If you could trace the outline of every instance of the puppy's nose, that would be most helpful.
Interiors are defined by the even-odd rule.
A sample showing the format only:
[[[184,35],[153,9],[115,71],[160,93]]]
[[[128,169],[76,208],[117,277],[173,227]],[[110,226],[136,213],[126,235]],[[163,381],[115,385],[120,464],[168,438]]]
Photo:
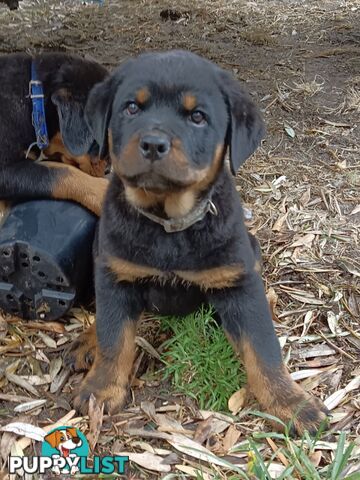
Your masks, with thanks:
[[[77,444],[81,442],[81,439],[80,438],[76,436],[77,437],[72,437],[72,439],[73,443]]]
[[[166,134],[158,133],[154,133],[152,134],[147,134],[143,135],[140,139],[139,146],[141,152],[144,157],[152,161],[159,160],[168,154],[170,150],[171,145],[170,140]]]

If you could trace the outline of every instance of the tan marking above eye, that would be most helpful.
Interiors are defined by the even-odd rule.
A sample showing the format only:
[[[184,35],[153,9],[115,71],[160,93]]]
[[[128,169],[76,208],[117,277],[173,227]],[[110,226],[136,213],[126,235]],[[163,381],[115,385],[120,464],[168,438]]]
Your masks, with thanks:
[[[150,92],[148,88],[147,87],[143,87],[136,92],[135,98],[137,103],[142,104],[146,103],[149,100],[150,96]]]
[[[190,93],[186,93],[183,98],[183,105],[186,110],[191,111],[196,107],[197,103],[197,101],[196,96]]]

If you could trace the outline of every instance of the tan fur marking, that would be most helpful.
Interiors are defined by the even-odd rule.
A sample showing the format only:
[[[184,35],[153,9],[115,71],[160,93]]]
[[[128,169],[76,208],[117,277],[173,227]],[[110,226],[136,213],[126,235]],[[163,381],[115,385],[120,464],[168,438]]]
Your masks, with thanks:
[[[41,162],[40,165],[45,168],[55,168],[63,171],[52,190],[52,197],[56,199],[68,200],[72,200],[84,206],[97,215],[100,215],[101,210],[105,194],[109,183],[107,179],[103,178],[95,178],[87,174],[72,166],[49,161],[45,162]]]
[[[243,273],[243,269],[242,265],[234,265],[218,267],[197,271],[186,270],[186,271],[177,270],[173,272],[167,271],[162,271],[155,268],[143,265],[139,265],[116,257],[109,257],[107,261],[107,265],[112,272],[116,274],[118,281],[133,282],[146,279],[162,284],[169,282],[174,285],[177,283],[193,284],[199,286],[203,290],[227,288],[233,286]]]
[[[162,277],[166,274],[154,268],[143,265],[138,265],[128,261],[119,258],[113,257],[108,257],[107,264],[111,271],[115,273],[117,277],[118,281],[134,282],[142,279],[154,277]]]
[[[183,98],[183,105],[186,110],[191,111],[195,108],[197,104],[197,101],[196,96],[190,93],[186,93]]]
[[[181,141],[177,138],[174,138],[172,142],[172,147],[170,155],[169,155],[180,168],[189,168],[189,160],[186,155],[183,149]]]
[[[167,195],[165,199],[164,206],[165,213],[171,218],[177,218],[182,217],[186,215],[194,208],[196,200],[196,196],[194,191],[188,190],[184,190],[186,191],[177,192]]]
[[[236,265],[222,266],[204,270],[196,271],[175,271],[175,274],[185,281],[198,286],[205,291],[212,289],[219,289],[228,288],[234,286],[244,272],[242,265],[238,264]]]
[[[219,143],[216,148],[213,160],[211,166],[201,171],[203,175],[198,180],[191,188],[196,192],[200,192],[204,190],[212,183],[213,183],[220,170],[222,162],[223,157],[224,145]]]
[[[7,212],[12,203],[9,202],[0,200],[0,222]]]
[[[80,389],[80,394],[75,400],[75,404],[84,411],[86,408],[81,399],[81,395],[93,393],[99,403],[105,402],[107,411],[111,413],[121,408],[125,402],[128,384],[134,362],[136,349],[135,344],[136,328],[137,322],[131,320],[124,325],[120,334],[120,338],[121,342],[116,351],[112,352],[111,356],[104,356],[97,347],[95,361],[90,371],[82,383]]]
[[[263,363],[254,350],[249,340],[244,337],[240,344],[231,338],[230,341],[235,349],[241,356],[246,369],[248,380],[248,384],[250,389],[264,410],[286,423],[292,421],[297,432],[301,434],[306,429],[310,430],[314,428],[318,428],[320,424],[326,417],[322,411],[323,405],[318,399],[310,395],[294,382],[286,368],[283,364],[276,369],[269,368]],[[278,422],[272,422],[275,428],[281,430],[283,429]]]
[[[136,207],[146,209],[161,203],[164,199],[164,195],[158,195],[154,193],[144,190],[145,189],[125,185],[125,191],[126,199],[132,204]]]
[[[136,99],[137,103],[142,104],[144,104],[149,100],[150,96],[150,92],[148,88],[147,87],[143,87],[136,92]]]
[[[262,270],[262,262],[258,260],[255,261],[254,270],[255,272],[261,274]]]
[[[57,132],[51,139],[48,147],[44,150],[44,154],[49,158],[55,157],[59,157],[60,161],[65,164],[77,167],[82,171],[92,176],[99,177],[104,177],[105,171],[107,164],[106,160],[100,160],[96,163],[92,163],[90,155],[86,154],[79,156],[73,156],[66,148],[63,142],[62,137],[60,132]]]
[[[89,359],[95,359],[97,338],[96,337],[96,326],[95,322],[81,334],[73,341],[67,354],[67,358],[72,365],[74,371],[84,371],[89,369]]]

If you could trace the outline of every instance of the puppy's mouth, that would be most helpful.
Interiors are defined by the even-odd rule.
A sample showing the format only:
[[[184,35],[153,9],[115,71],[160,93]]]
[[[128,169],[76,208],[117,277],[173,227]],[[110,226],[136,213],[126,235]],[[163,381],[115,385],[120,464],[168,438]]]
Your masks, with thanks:
[[[123,176],[123,179],[126,185],[136,188],[140,188],[149,192],[159,194],[169,192],[177,192],[189,186],[189,185],[179,181],[175,181],[159,174],[152,172],[140,174],[133,176]]]

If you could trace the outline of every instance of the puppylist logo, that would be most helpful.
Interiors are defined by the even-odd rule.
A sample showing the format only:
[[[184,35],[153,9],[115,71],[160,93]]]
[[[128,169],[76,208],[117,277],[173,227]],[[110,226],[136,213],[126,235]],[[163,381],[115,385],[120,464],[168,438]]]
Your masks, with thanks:
[[[95,474],[111,474],[116,473],[123,474],[125,471],[125,466],[129,459],[127,456],[108,456],[102,457],[94,456],[92,466],[88,466],[89,445],[85,436],[81,431],[73,427],[62,426],[54,429],[45,436],[42,445],[41,456],[37,457],[23,457],[9,456],[9,474],[19,473],[22,477],[25,472],[29,474],[36,473],[43,474],[50,471],[56,475]]]

